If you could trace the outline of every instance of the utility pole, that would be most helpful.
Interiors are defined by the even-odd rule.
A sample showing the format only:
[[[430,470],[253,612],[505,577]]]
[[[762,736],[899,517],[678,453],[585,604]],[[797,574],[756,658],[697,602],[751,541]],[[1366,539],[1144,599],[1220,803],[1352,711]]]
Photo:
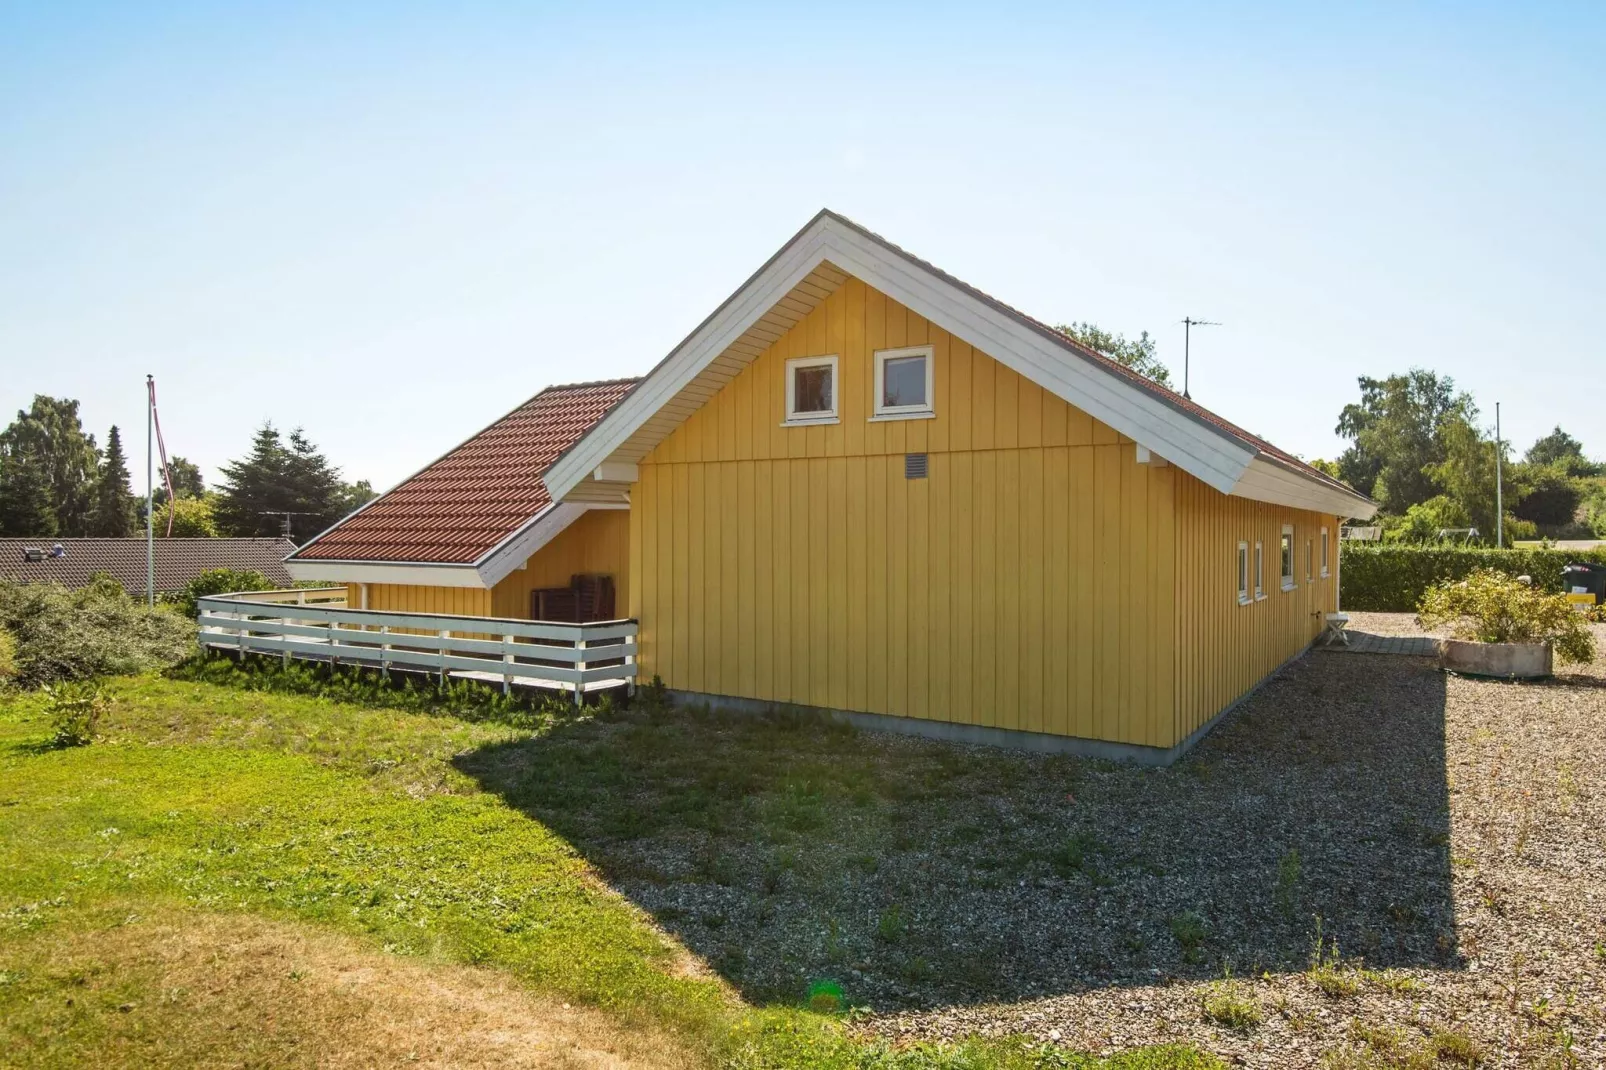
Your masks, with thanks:
[[[1203,326],[1222,325],[1213,321],[1206,321],[1185,317],[1182,323],[1185,327],[1185,351],[1184,384],[1183,397],[1191,399],[1189,387],[1190,368],[1191,330],[1192,326]]]
[[[1503,547],[1503,475],[1500,418],[1500,403],[1496,401],[1496,440],[1497,510],[1496,524],[1497,534],[1497,547]]]
[[[153,608],[155,603],[154,537],[153,478],[153,452],[155,411],[154,400],[154,377],[148,374],[147,381],[147,509],[147,602]]]

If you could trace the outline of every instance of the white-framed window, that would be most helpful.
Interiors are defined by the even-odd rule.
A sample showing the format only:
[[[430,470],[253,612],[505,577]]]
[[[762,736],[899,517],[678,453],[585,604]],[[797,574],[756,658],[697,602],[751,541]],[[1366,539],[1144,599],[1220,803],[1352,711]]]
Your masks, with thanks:
[[[1280,557],[1280,575],[1281,589],[1285,592],[1293,590],[1295,586],[1295,566],[1294,527],[1289,524],[1284,524],[1281,531],[1279,547]]]
[[[1312,583],[1314,575],[1314,557],[1313,540],[1308,537],[1306,543],[1306,580],[1307,584]]]
[[[785,384],[786,424],[838,423],[838,357],[834,355],[821,356],[788,359],[785,366]]]
[[[1329,560],[1330,546],[1329,531],[1328,527],[1322,527],[1320,531],[1321,551],[1321,559],[1320,576],[1326,579],[1329,575]]]
[[[1249,574],[1249,552],[1247,542],[1241,541],[1237,545],[1237,600],[1240,605],[1248,604],[1250,600],[1248,592]]]
[[[1263,579],[1263,544],[1257,540],[1254,544],[1254,591],[1255,599],[1259,600],[1265,598]]]
[[[872,419],[897,419],[928,418],[934,415],[934,362],[932,345],[875,351],[874,356],[874,406]]]

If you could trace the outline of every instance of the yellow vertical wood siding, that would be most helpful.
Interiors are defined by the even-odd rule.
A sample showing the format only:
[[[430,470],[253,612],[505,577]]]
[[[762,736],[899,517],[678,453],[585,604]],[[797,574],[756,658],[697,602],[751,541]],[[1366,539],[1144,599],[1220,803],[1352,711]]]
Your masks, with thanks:
[[[1166,747],[1175,742],[1175,468],[1138,465],[1133,443],[866,285],[852,278],[695,413],[643,461],[632,495],[632,605],[640,619],[643,671],[683,690]],[[874,350],[920,344],[934,346],[935,418],[871,423]],[[840,423],[783,428],[785,359],[837,354]],[[929,453],[928,479],[905,479],[904,454]]]
[[[1177,738],[1182,740],[1312,641],[1324,626],[1323,614],[1336,610],[1337,574],[1321,577],[1320,530],[1324,525],[1336,540],[1337,518],[1226,496],[1182,472],[1176,477],[1178,606],[1176,620]],[[1294,586],[1289,592],[1280,585],[1280,539],[1284,523],[1294,525]],[[1250,545],[1249,605],[1240,605],[1237,598],[1237,548],[1240,541]],[[1264,598],[1255,600],[1253,547],[1258,540],[1264,548]],[[1314,559],[1306,582],[1305,541],[1310,540]]]
[[[418,612],[528,619],[530,590],[541,587],[566,586],[576,573],[605,573],[614,576],[617,614],[629,617],[630,518],[627,510],[597,509],[588,510],[492,589],[369,583],[367,608],[378,611]],[[348,584],[348,607],[356,608],[361,604],[360,584]]]
[[[574,574],[597,573],[613,575],[616,594],[616,613],[621,617],[629,617],[630,519],[627,510],[593,509],[584,513],[530,558],[522,569],[515,569],[490,591],[490,615],[526,619],[530,614],[529,592],[535,588],[567,586]]]

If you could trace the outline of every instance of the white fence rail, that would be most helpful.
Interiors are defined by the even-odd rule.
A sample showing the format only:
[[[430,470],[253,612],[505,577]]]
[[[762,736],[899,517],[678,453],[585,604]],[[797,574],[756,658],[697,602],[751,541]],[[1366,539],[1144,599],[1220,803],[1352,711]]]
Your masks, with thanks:
[[[403,612],[381,612],[344,608],[344,588],[226,594],[198,599],[198,642],[206,648],[379,668],[388,678],[391,668],[501,684],[505,693],[516,685],[572,691],[577,703],[584,691],[635,685],[637,622],[625,620],[580,624]]]

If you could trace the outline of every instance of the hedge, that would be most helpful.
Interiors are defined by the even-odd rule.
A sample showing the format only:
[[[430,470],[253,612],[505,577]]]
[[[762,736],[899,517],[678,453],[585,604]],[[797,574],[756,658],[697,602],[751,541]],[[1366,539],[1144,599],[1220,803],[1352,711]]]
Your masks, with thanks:
[[[1414,612],[1426,589],[1444,581],[1462,579],[1477,568],[1490,568],[1513,575],[1529,575],[1537,586],[1551,592],[1561,592],[1561,570],[1566,564],[1583,561],[1606,565],[1606,552],[1534,548],[1509,549],[1444,546],[1421,546],[1344,542],[1340,544],[1341,588],[1340,604],[1345,610],[1368,611]]]

